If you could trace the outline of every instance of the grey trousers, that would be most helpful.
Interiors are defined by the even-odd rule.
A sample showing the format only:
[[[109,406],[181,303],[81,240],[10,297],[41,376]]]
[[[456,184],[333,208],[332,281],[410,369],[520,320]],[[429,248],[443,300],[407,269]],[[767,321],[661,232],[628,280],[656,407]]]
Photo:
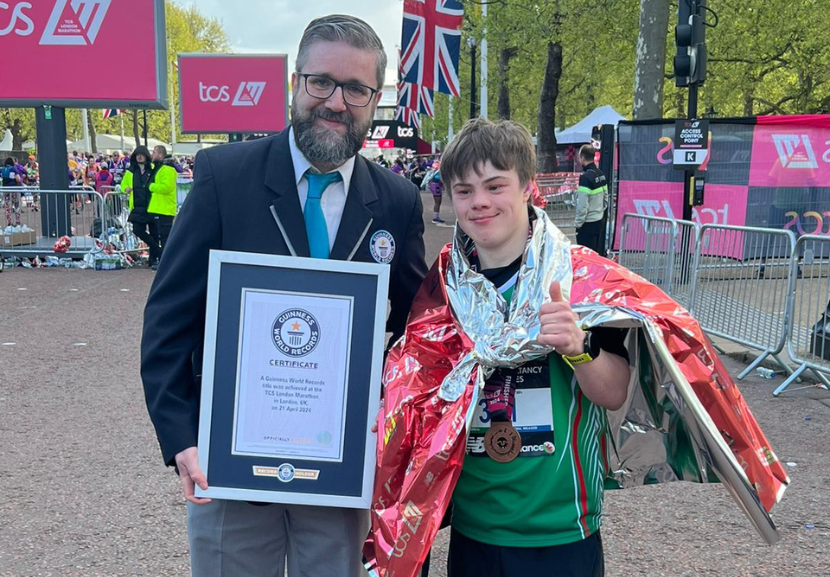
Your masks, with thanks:
[[[214,499],[211,503],[204,505],[187,504],[187,528],[190,547],[192,577],[284,577],[287,559],[289,577],[367,577],[362,564],[362,547],[369,530],[369,511],[362,510],[274,504],[262,506],[252,505],[245,502]]]

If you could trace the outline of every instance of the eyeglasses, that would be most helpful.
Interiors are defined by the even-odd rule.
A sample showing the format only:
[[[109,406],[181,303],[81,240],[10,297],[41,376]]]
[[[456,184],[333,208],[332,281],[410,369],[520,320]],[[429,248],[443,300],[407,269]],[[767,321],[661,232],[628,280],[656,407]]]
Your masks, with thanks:
[[[361,84],[351,83],[339,83],[327,77],[313,74],[299,74],[304,80],[305,91],[312,97],[324,100],[330,98],[338,87],[341,88],[344,100],[348,105],[356,107],[364,107],[369,105],[373,97],[378,91],[370,87]]]

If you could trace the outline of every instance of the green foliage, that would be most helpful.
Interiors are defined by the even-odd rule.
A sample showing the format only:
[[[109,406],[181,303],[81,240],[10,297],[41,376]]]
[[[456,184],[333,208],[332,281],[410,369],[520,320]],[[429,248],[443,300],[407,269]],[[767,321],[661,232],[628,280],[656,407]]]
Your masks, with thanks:
[[[192,3],[184,7],[174,1],[166,0],[166,28],[168,47],[168,86],[172,88],[172,99],[168,105],[175,107],[178,117],[178,74],[173,64],[178,53],[206,52],[230,52],[230,43],[220,21],[202,15]],[[15,141],[23,142],[35,138],[35,117],[33,109],[0,109],[0,139],[5,128],[12,130]],[[148,111],[148,136],[169,142],[171,135],[169,111],[154,111]],[[89,114],[98,133],[120,134],[120,118],[103,119],[101,109],[89,109]],[[68,140],[76,140],[82,138],[83,132],[80,110],[68,109],[66,113],[67,135]],[[132,116],[130,112],[124,115],[125,136],[132,137]],[[112,82],[118,82],[118,74],[129,74],[129,58],[122,70],[113,72]],[[177,140],[181,137],[177,126]]]
[[[703,102],[714,107],[719,116],[740,116],[756,114],[791,114],[830,113],[830,52],[826,49],[830,41],[830,13],[824,0],[801,0],[797,3],[786,0],[720,0],[709,4],[717,11],[720,21],[717,28],[706,30],[710,56],[709,76],[703,90]]]
[[[468,36],[480,41],[486,29],[489,51],[489,118],[497,118],[498,81],[498,55],[502,48],[516,48],[505,79],[510,89],[511,116],[535,133],[547,42],[556,41],[563,46],[563,67],[556,113],[557,128],[569,127],[597,106],[609,104],[629,118],[632,110],[635,58],[639,20],[640,0],[491,0],[486,24],[480,16],[480,0],[466,0],[460,71],[462,95],[455,102],[454,124],[457,130],[469,114],[470,55],[466,44]],[[826,0],[709,0],[708,7],[719,15],[718,26],[706,30],[709,55],[708,77],[700,92],[700,113],[712,107],[718,116],[830,113],[830,26],[830,14]],[[672,67],[677,0],[671,0],[664,86],[664,115],[668,117],[685,116],[687,90],[675,88]],[[447,140],[447,100],[445,95],[435,95],[435,119],[421,116],[424,139]]]

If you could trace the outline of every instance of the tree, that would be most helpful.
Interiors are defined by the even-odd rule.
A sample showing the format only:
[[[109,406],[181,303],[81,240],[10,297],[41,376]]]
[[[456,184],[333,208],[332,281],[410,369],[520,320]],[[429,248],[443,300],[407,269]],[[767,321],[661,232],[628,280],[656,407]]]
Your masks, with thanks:
[[[508,74],[510,61],[516,54],[518,50],[514,47],[502,48],[499,52],[498,73],[499,71],[498,80],[498,95],[497,110],[499,119],[510,119],[511,114],[510,109],[510,87],[508,79]]]
[[[555,125],[555,110],[556,102],[559,92],[559,82],[562,72],[562,45],[556,42],[548,42],[548,49],[547,60],[539,103],[537,143],[537,170],[542,173],[555,172],[557,168]]]
[[[91,150],[88,151],[96,155],[98,154],[97,146],[97,133],[95,127],[94,120],[95,112],[94,110],[87,113],[88,126],[88,130],[90,146]]]
[[[132,120],[132,124],[133,136],[136,143],[141,142],[141,133],[139,129],[138,110],[131,110]]]
[[[665,0],[640,0],[639,32],[636,53],[634,80],[633,119],[661,118],[663,111],[663,93],[667,38],[666,31],[668,27],[669,11],[669,3]]]
[[[0,139],[2,139],[2,134],[6,128],[11,131],[13,140],[12,145],[12,150],[22,150],[24,142],[35,138],[35,117],[33,109],[24,109],[2,108],[0,111],[0,125],[4,129],[0,131]]]

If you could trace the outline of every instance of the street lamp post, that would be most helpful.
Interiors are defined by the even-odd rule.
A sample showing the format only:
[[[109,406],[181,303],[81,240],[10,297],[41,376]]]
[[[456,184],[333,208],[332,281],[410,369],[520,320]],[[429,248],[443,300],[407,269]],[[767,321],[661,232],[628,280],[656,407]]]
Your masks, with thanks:
[[[472,119],[478,116],[476,95],[477,85],[476,75],[477,67],[476,69],[477,61],[477,44],[475,38],[471,37],[468,37],[468,45],[471,51],[471,70],[470,93],[470,118]]]

